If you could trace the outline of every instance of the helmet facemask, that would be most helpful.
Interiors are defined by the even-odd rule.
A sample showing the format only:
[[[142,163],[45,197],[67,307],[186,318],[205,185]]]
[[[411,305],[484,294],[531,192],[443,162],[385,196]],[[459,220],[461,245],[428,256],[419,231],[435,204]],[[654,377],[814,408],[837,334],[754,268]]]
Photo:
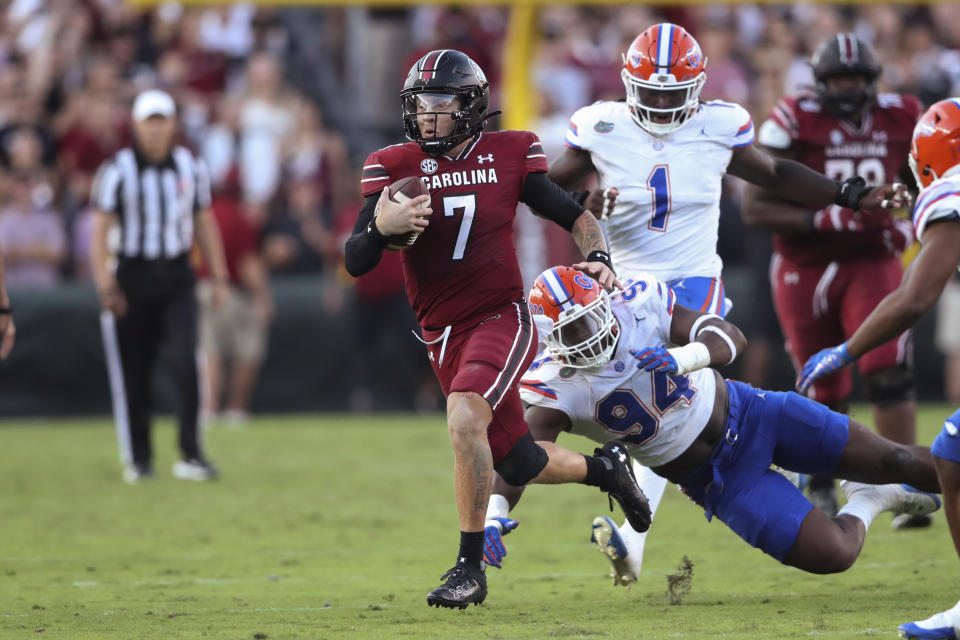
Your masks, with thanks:
[[[928,165],[921,169],[918,165],[916,158],[916,145],[914,142],[913,148],[908,155],[908,164],[917,184],[921,189],[927,187],[929,184],[938,179],[938,177]]]
[[[872,106],[877,94],[877,78],[866,73],[852,73],[848,74],[841,74],[817,79],[817,92],[819,101],[827,111],[838,118],[850,120],[858,118],[865,110]],[[855,76],[864,78],[866,82],[865,88],[848,87],[840,90],[830,90],[829,81],[833,78],[842,76]]]
[[[549,333],[544,340],[547,345],[563,362],[566,366],[583,369],[601,367],[608,363],[615,350],[619,328],[615,318],[606,292],[602,291],[597,298],[584,306],[578,304],[562,312]]]
[[[672,74],[652,74],[648,80],[641,80],[623,68],[621,75],[626,91],[626,102],[629,107],[633,119],[643,129],[656,136],[664,136],[675,131],[685,124],[699,106],[701,92],[706,79],[706,74],[702,72],[691,80],[678,82]],[[674,98],[663,100],[670,106],[660,106],[645,103],[644,94],[648,96],[651,92],[676,94]]]
[[[433,89],[434,88],[404,90],[401,94],[404,130],[407,138],[418,143],[424,153],[434,156],[442,155],[465,140],[475,135],[482,129],[483,123],[474,122],[472,116],[474,103],[482,98],[482,93],[478,87],[476,91]],[[452,131],[445,135],[437,135],[448,123],[448,118],[453,121]],[[430,135],[425,135],[421,128],[421,122],[424,128],[433,130]]]

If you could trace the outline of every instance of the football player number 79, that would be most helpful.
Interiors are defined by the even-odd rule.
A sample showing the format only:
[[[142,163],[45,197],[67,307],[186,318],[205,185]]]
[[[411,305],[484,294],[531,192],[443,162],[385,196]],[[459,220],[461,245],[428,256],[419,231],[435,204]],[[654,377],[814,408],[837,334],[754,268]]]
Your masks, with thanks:
[[[442,196],[445,218],[463,214],[453,253],[452,260],[458,261],[463,259],[468,238],[476,210],[477,198],[476,194]]]

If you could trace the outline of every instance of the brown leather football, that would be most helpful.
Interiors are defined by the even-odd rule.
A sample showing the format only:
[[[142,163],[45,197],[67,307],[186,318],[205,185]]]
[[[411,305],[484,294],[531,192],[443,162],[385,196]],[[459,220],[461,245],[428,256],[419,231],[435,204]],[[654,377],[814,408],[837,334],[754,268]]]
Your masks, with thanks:
[[[388,197],[394,202],[401,204],[420,195],[429,195],[429,190],[420,178],[410,176],[396,181],[388,186]],[[413,231],[403,234],[389,236],[387,248],[391,250],[400,250],[411,246],[419,236],[420,232]],[[424,205],[429,206],[429,202]]]

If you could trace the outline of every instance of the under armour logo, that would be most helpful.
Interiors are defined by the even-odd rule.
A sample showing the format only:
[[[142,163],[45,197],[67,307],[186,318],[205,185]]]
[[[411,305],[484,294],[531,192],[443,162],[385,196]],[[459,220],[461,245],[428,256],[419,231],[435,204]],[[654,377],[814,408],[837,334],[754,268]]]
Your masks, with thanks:
[[[674,289],[685,289],[685,280],[681,280],[675,284],[670,288]]]
[[[950,436],[954,436],[958,435],[958,428],[949,421],[945,421],[943,426],[944,428]]]
[[[758,392],[754,395],[760,398],[765,400],[766,392]]]
[[[699,135],[703,136],[707,136],[708,135],[705,130],[705,127],[701,127],[699,134]]]
[[[485,156],[483,155],[478,155],[478,164],[482,164],[486,161],[493,162],[494,160],[494,156],[491,152]]]
[[[641,317],[634,314],[634,318],[637,326],[645,319],[645,317]]]
[[[428,356],[430,361],[433,362],[435,361],[434,355],[432,351],[428,351]]]
[[[795,285],[799,283],[800,277],[798,272],[791,271],[784,274],[784,283],[786,284]]]

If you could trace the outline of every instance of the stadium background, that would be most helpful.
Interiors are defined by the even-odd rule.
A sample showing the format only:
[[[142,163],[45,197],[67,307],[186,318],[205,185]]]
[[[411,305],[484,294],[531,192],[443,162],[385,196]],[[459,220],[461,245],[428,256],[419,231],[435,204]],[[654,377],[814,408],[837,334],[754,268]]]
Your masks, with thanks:
[[[342,270],[341,248],[359,207],[357,169],[368,151],[402,140],[397,92],[410,63],[429,49],[452,47],[468,52],[487,72],[493,87],[493,105],[505,112],[497,126],[532,129],[539,134],[549,157],[559,152],[569,114],[596,99],[620,98],[619,54],[639,31],[664,19],[684,25],[696,35],[710,61],[704,96],[742,103],[759,123],[782,94],[812,83],[806,59],[823,37],[848,29],[876,45],[884,66],[881,90],[915,93],[927,104],[960,90],[960,4],[830,6],[826,5],[568,6],[267,7],[244,4],[209,7],[165,3],[145,8],[107,0],[14,0],[4,4],[0,34],[0,239],[7,255],[8,284],[18,327],[17,347],[0,368],[0,415],[108,414],[109,395],[97,322],[97,304],[87,265],[91,217],[87,196],[98,163],[129,140],[129,104],[138,89],[159,86],[174,94],[180,107],[183,141],[206,158],[213,177],[216,207],[235,207],[261,228],[261,249],[271,268],[277,312],[270,330],[269,352],[254,398],[254,411],[433,410],[442,406],[421,348],[408,331],[414,324],[403,295],[397,254],[388,254],[375,272],[355,283]],[[745,328],[752,348],[727,374],[778,389],[791,387],[792,375],[772,309],[767,278],[770,238],[743,226],[738,215],[739,181],[732,179],[725,184],[720,245],[727,291],[736,304],[730,318]],[[565,235],[524,212],[518,219],[517,241],[527,282],[546,265],[570,260],[574,253]],[[942,398],[942,359],[933,346],[931,316],[916,331],[922,398]],[[158,380],[161,408],[171,406],[170,381]]]

